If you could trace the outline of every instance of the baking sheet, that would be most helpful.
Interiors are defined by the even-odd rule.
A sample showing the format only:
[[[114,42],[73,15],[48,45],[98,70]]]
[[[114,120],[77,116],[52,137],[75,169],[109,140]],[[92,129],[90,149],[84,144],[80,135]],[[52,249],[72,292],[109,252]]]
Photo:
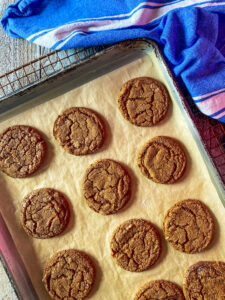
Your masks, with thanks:
[[[174,99],[166,118],[161,124],[152,128],[140,128],[132,125],[122,118],[116,106],[116,97],[121,86],[125,81],[138,76],[150,76],[160,80],[169,88],[153,51],[152,52],[143,58],[138,60],[45,103],[35,107],[0,124],[0,131],[15,124],[22,124],[36,127],[43,133],[48,143],[48,156],[42,168],[34,176],[24,179],[13,179],[1,173],[0,178],[0,202],[2,213],[11,233],[40,299],[45,300],[50,299],[41,282],[43,266],[46,260],[56,252],[64,249],[75,248],[86,251],[94,259],[97,269],[96,285],[88,298],[99,300],[132,299],[139,287],[148,280],[161,279],[171,280],[181,285],[185,268],[200,260],[224,260],[225,252],[225,233],[221,230],[224,225],[224,208],[211,181],[200,153],[182,115]],[[111,257],[109,243],[113,230],[124,221],[131,218],[145,218],[157,225],[161,231],[163,216],[169,208],[178,201],[187,198],[195,198],[203,201],[210,208],[216,219],[216,234],[213,242],[207,250],[199,254],[184,254],[175,250],[163,241],[163,251],[159,262],[149,270],[141,273],[132,273],[124,270],[117,266]],[[87,167],[95,161],[104,158],[109,158],[121,162],[127,167],[132,179],[132,198],[130,202],[119,214],[108,216],[103,216],[92,211],[86,204],[82,196],[81,185],[84,173]],[[69,226],[63,234],[55,238],[44,240],[33,239],[27,236],[20,225],[19,214],[19,205],[23,198],[32,190],[40,187],[51,187],[60,190],[69,198],[72,214]],[[65,109],[73,106],[85,106],[97,111],[105,120],[107,132],[107,138],[102,150],[92,155],[77,157],[69,154],[59,147],[52,135],[53,124],[57,116]],[[162,185],[154,183],[143,176],[137,166],[137,154],[140,147],[148,140],[156,135],[168,135],[179,139],[183,144],[188,154],[188,167],[182,180],[174,185]]]

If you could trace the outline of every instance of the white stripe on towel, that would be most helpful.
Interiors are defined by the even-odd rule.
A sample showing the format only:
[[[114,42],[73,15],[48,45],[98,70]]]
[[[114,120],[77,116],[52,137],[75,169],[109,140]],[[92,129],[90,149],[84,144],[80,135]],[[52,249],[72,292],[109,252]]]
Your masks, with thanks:
[[[223,91],[225,91],[225,88],[222,89],[208,93],[200,96],[194,97],[192,98],[195,100],[200,100],[210,96],[214,95]]]
[[[135,25],[145,25],[154,20],[162,16],[172,9],[194,5],[198,6],[202,5],[206,6],[217,5],[218,2],[212,3],[205,3],[204,4],[205,0],[200,0],[197,5],[196,0],[183,0],[185,1],[172,3],[173,4],[166,6],[162,6],[165,4],[158,4],[154,3],[155,7],[160,7],[157,9],[147,8],[143,8],[143,6],[149,5],[153,6],[153,2],[144,2],[140,4],[129,13],[127,14],[123,14],[111,17],[104,17],[94,20],[79,21],[61,26],[35,39],[35,43],[50,48],[58,42],[62,41],[57,47],[59,50],[68,40],[74,36],[70,34],[80,31],[80,33],[110,30],[129,27]],[[104,20],[104,18],[112,18],[109,20]],[[40,33],[36,33],[37,37]],[[29,40],[32,38],[30,37],[27,39]],[[220,2],[221,6],[223,4]],[[67,41],[64,40],[68,38]],[[31,37],[34,38],[34,35]],[[124,19],[124,17],[128,17]]]

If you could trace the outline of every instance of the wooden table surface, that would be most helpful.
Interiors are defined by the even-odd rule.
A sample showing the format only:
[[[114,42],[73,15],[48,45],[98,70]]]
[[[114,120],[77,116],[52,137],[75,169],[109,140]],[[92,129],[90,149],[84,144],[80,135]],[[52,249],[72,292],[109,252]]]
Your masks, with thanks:
[[[12,70],[24,64],[45,54],[51,51],[47,49],[30,43],[24,40],[20,39],[15,39],[10,37],[6,35],[1,26],[0,27],[0,75]],[[9,282],[6,274],[1,263],[0,264],[0,300],[18,300]],[[0,19],[3,14],[6,7],[16,1],[10,0],[0,0]]]

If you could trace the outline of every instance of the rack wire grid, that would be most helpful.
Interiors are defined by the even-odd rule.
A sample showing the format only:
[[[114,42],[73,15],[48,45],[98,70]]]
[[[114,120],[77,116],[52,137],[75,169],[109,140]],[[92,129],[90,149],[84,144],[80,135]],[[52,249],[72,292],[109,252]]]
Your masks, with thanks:
[[[95,47],[55,51],[32,61],[1,76],[0,77],[0,100],[16,93],[20,90],[49,78],[65,70],[65,69],[94,56],[97,53],[107,48],[104,46],[98,46],[100,47]],[[194,103],[192,99],[184,87],[182,87],[182,91],[188,103],[192,113],[192,119],[201,137],[206,149],[221,177],[223,184],[225,184],[225,125],[213,119],[209,118],[200,112]]]

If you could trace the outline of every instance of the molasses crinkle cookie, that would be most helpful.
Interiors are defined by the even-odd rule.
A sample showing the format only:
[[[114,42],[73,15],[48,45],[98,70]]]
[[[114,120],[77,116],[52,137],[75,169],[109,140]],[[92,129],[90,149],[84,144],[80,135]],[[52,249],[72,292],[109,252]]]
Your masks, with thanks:
[[[35,129],[29,126],[19,125],[15,125],[4,130],[0,135],[0,170],[12,177],[17,178],[22,178],[27,177],[35,172],[41,165],[45,157],[46,153],[46,144],[40,133]]]
[[[44,268],[43,277],[43,282],[46,289],[52,298],[59,300],[69,299],[72,300],[81,300],[85,298],[90,292],[94,283],[95,277],[95,268],[93,263],[91,259],[88,255],[83,252],[73,249],[64,250],[57,253],[50,258],[47,262]]]
[[[202,300],[225,300],[225,262],[213,261],[201,261],[189,267],[187,271],[185,276],[183,288],[185,297],[186,300],[193,300],[197,299]]]
[[[143,175],[157,183],[169,184],[177,182],[183,175],[184,173],[187,161],[185,153],[181,145],[178,141],[173,138],[165,136],[157,136],[152,139],[144,145],[144,147],[140,150],[138,158],[138,165]]]
[[[93,153],[97,151],[102,146],[104,139],[105,132],[103,123],[99,116],[93,111],[87,108],[81,107],[73,107],[66,110],[60,115],[57,118],[54,124],[53,133],[54,137],[60,145],[65,150],[71,154],[76,155],[84,155]]]
[[[113,214],[117,212],[125,206],[128,201],[130,197],[130,177],[126,171],[119,163],[109,159],[103,159],[92,164],[87,170],[84,177],[83,186],[83,193],[87,203],[90,208],[99,213],[105,215]]]
[[[23,200],[21,204],[21,222],[24,229],[27,234],[33,237],[38,238],[50,238],[58,235],[63,232],[67,225],[69,221],[70,213],[69,206],[67,201],[63,194],[56,190],[49,188],[44,188],[42,189],[35,190],[26,196]]]
[[[120,111],[124,118],[134,125],[144,127],[153,126],[155,125],[165,118],[168,110],[170,99],[167,91],[163,84],[159,82],[159,81],[149,77],[138,77],[130,80],[123,84],[120,90],[118,97],[118,106]]]
[[[209,210],[204,203],[198,200],[190,199],[180,201],[170,208],[166,214],[164,218],[163,225],[163,230],[166,240],[177,250],[187,253],[196,253],[200,252],[206,248],[210,243],[213,237],[214,231],[214,221],[212,216]]]
[[[160,235],[158,231],[154,225],[148,221],[143,219],[130,219],[119,226],[115,231],[112,237],[110,247],[111,245],[111,254],[114,259],[119,266],[128,271],[135,272],[140,272],[148,269],[158,261],[161,251],[161,240]]]

